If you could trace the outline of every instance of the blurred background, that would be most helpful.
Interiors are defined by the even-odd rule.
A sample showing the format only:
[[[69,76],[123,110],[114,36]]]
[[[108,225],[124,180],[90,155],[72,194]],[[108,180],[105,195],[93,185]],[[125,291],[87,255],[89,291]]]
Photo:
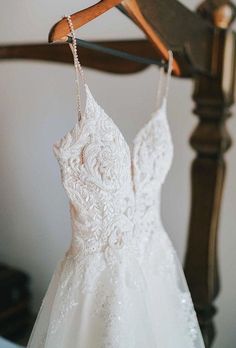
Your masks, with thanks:
[[[36,314],[57,263],[64,254],[69,244],[71,229],[67,197],[61,184],[58,164],[52,152],[52,144],[72,128],[76,120],[76,104],[75,75],[73,66],[53,63],[22,61],[0,61],[0,162],[1,170],[0,193],[0,261],[26,272],[30,277],[33,310]],[[193,86],[190,80],[171,79],[168,105],[169,117],[175,151],[174,162],[163,189],[162,212],[164,223],[182,262],[184,257],[190,204],[190,165],[194,154],[187,142],[198,119],[192,114],[193,104],[191,97]],[[85,69],[87,81],[96,99],[119,126],[130,145],[134,136],[149,118],[155,106],[158,77],[158,71],[154,66],[140,73],[122,76]],[[236,183],[236,148],[233,146],[226,154],[228,169],[225,186],[219,232],[219,262],[222,288],[216,304],[219,310],[216,320],[218,334],[213,348],[234,348],[236,340],[236,258],[235,254],[236,236],[235,229]],[[34,2],[27,0],[3,0],[1,4],[0,25],[0,44],[19,43],[46,42],[49,29],[62,16],[91,5],[95,1],[46,1]],[[77,37],[84,39],[103,39],[140,38],[144,35],[123,15],[114,9],[87,25],[77,32]],[[236,116],[228,120],[228,128],[233,139],[236,132]],[[195,0],[182,0],[180,1],[193,10],[199,3]],[[233,116],[236,112],[233,107]]]

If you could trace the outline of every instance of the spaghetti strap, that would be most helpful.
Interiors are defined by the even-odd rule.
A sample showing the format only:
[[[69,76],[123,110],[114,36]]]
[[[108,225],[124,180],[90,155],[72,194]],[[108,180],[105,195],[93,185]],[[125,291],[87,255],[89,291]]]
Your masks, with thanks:
[[[172,71],[173,67],[173,53],[170,49],[168,52],[169,57],[168,62],[168,67],[166,77],[166,82],[164,94],[164,98],[166,99],[168,97],[169,85]]]
[[[79,61],[75,33],[70,14],[65,18],[67,19],[71,34],[72,38],[72,44],[69,44],[70,47],[73,54],[74,64],[76,74],[76,78],[77,98],[77,103],[78,117],[79,121],[81,120],[82,116],[82,103],[80,81],[81,80],[84,91],[85,89],[86,83],[82,67]]]
[[[173,63],[173,53],[169,49],[168,54],[169,55],[167,73],[165,73],[165,71],[164,67],[161,67],[160,71],[158,88],[157,93],[157,99],[156,108],[158,109],[166,102],[168,95],[169,86],[172,69]]]
[[[164,67],[161,67],[160,69],[158,85],[157,93],[157,97],[156,108],[157,110],[161,105],[162,93],[163,83],[165,72]]]

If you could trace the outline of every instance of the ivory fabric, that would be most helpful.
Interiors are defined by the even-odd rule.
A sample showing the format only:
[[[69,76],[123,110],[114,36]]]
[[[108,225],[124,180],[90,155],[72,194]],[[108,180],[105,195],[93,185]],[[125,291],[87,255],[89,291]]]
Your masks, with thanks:
[[[28,346],[30,348],[201,348],[204,346],[191,298],[181,266],[172,244],[162,224],[160,210],[162,186],[172,163],[173,147],[167,116],[167,89],[171,65],[166,78],[161,71],[165,83],[159,89],[159,104],[150,119],[135,137],[131,150],[119,129],[94,98],[87,84],[84,84],[86,100],[85,109],[73,128],[53,146],[54,153],[59,163],[63,185],[69,200],[72,229],[72,239],[70,248],[59,262],[42,303]],[[73,50],[77,72],[82,68],[78,67],[77,56],[74,48]]]

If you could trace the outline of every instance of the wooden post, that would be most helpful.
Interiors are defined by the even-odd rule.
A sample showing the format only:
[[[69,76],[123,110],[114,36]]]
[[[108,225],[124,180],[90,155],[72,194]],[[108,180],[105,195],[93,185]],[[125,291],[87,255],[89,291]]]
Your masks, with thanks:
[[[190,142],[197,154],[193,162],[191,175],[192,183],[192,199],[189,231],[185,264],[185,272],[198,316],[206,347],[210,347],[216,334],[213,320],[216,312],[214,301],[219,291],[219,276],[217,260],[217,234],[219,217],[226,166],[224,158],[224,154],[231,145],[231,140],[226,128],[226,121],[230,114],[230,107],[233,103],[235,72],[235,35],[230,31],[216,31],[212,51],[212,69],[214,77],[195,76],[195,88],[193,98],[196,104],[194,112],[199,117],[199,122],[191,137]]]

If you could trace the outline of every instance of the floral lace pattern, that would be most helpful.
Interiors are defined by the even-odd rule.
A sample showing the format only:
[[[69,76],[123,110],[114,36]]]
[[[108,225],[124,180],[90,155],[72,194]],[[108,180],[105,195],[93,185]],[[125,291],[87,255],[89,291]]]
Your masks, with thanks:
[[[177,258],[173,247],[162,225],[160,213],[161,188],[172,162],[173,154],[173,147],[166,115],[166,90],[160,106],[148,122],[138,133],[133,141],[134,147],[130,149],[119,129],[105,112],[96,102],[85,83],[86,103],[84,113],[71,130],[52,147],[60,167],[62,182],[69,199],[72,229],[72,238],[71,245],[64,258],[59,264],[43,301],[37,321],[27,348],[141,348],[145,346],[152,348],[162,347],[169,348],[204,348],[190,294],[185,283],[178,280],[183,276],[177,265]],[[166,322],[159,319],[157,313],[167,315],[164,302],[156,309],[156,300],[162,290],[166,304],[174,302],[173,310]],[[177,339],[167,345],[167,337],[162,335],[161,325],[175,332]],[[175,325],[169,324],[173,315],[181,325],[181,335]],[[165,292],[174,297],[169,299]]]
[[[59,162],[63,184],[70,200],[70,208],[73,234],[72,245],[73,250],[81,259],[95,253],[103,253],[108,262],[112,262],[115,254],[133,239],[134,195],[132,189],[130,165],[130,155],[128,147],[118,129],[110,119],[94,100],[87,86],[87,101],[85,113],[80,128],[79,124],[60,141],[54,145],[54,151]]]
[[[84,293],[93,292],[96,284],[96,294],[99,298],[93,314],[106,315],[106,331],[111,332],[107,328],[116,321],[122,322],[122,311],[109,312],[110,303],[114,298],[102,291],[103,285],[99,280],[100,275],[106,268],[110,268],[110,281],[117,279],[116,266],[128,257],[144,261],[153,255],[150,251],[150,245],[153,235],[158,236],[160,245],[165,251],[165,258],[159,266],[164,278],[169,277],[170,281],[175,281],[175,264],[174,251],[162,227],[160,215],[160,204],[161,188],[172,162],[173,154],[173,147],[168,123],[166,117],[166,103],[165,98],[161,107],[135,137],[132,153],[124,138],[117,127],[96,102],[86,85],[87,97],[85,112],[80,124],[79,123],[58,142],[54,146],[54,152],[59,162],[63,184],[70,200],[70,206],[73,236],[71,246],[68,252],[63,272],[65,281],[61,285],[60,303],[61,309],[60,314],[51,325],[51,332],[55,333],[69,311],[75,306],[79,306],[79,301],[74,297],[75,287]],[[197,323],[190,296],[180,291],[180,302],[182,306],[184,315],[187,319],[189,334],[193,342]],[[137,287],[142,283],[133,276],[131,286]],[[74,285],[74,273],[76,267],[78,274]],[[113,345],[107,343],[106,347],[116,347],[113,340]],[[117,339],[119,343],[119,335],[113,335]],[[118,283],[115,288],[120,288]]]

